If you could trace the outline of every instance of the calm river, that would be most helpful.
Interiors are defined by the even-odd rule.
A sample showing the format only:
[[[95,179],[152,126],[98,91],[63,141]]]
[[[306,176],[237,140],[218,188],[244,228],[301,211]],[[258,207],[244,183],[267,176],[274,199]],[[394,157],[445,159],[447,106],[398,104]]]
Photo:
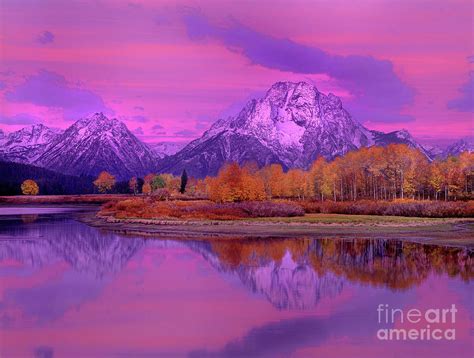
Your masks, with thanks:
[[[472,357],[473,267],[474,253],[470,250],[377,239],[304,239],[185,241],[174,241],[124,236],[98,230],[76,221],[77,212],[54,208],[28,208],[5,210],[0,218],[0,357],[103,357],[113,356],[270,357]]]

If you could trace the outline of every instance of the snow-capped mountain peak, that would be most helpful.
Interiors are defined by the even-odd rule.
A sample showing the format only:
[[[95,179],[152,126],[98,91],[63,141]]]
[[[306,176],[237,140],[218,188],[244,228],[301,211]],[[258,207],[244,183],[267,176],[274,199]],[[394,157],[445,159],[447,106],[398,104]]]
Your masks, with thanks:
[[[114,130],[118,131],[122,131],[127,130],[126,126],[121,122],[114,118],[110,118],[106,117],[103,113],[96,113],[89,117],[83,118],[74,123],[73,127],[78,130],[81,135],[97,134],[102,133],[109,133]]]
[[[194,176],[203,176],[216,173],[225,161],[247,162],[253,161],[260,165],[279,162],[285,168],[297,167],[306,168],[320,155],[330,159],[360,147],[374,145],[375,141],[374,134],[352,118],[343,107],[341,99],[332,94],[326,95],[318,91],[314,85],[304,82],[277,82],[268,90],[263,98],[250,100],[237,116],[217,121],[202,137],[192,142],[179,153],[161,161],[161,171],[181,172],[186,166]]]
[[[278,82],[270,88],[265,97],[257,101],[252,101],[239,115],[235,122],[236,126],[245,132],[259,137],[265,143],[282,146],[283,148],[294,147],[298,147],[302,150],[302,138],[308,126],[317,121],[317,113],[313,110],[317,97],[317,89],[303,82],[298,83],[284,82]]]
[[[396,135],[398,138],[407,140],[408,139],[413,139],[411,135],[408,131],[408,130],[403,128],[403,129],[400,130],[396,132]]]
[[[45,151],[36,161],[39,165],[48,168],[53,168],[67,174],[96,176],[99,172],[106,170],[121,179],[127,179],[133,176],[142,176],[154,170],[156,157],[150,148],[136,138],[121,121],[107,117],[102,113],[97,113],[92,116],[78,120],[62,134],[49,144]]]

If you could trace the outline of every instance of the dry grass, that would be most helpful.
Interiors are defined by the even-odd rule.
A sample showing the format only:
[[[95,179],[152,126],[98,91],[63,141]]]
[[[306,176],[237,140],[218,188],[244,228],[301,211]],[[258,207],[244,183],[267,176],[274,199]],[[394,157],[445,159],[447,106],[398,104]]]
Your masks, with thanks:
[[[474,217],[474,201],[460,201],[454,202],[432,201],[398,200],[390,202],[388,201],[376,201],[363,200],[352,202],[337,202],[327,201],[323,202],[305,201],[298,202],[304,209],[306,213],[340,214],[359,215],[399,216],[414,217],[430,217],[434,218],[453,217],[463,218],[470,217]]]
[[[304,215],[304,210],[298,204],[289,202],[285,203],[271,202],[252,202],[230,203],[218,204],[207,200],[191,201],[158,201],[147,198],[134,198],[121,201],[106,203],[100,211],[100,215],[108,216],[112,216],[119,219],[130,218],[141,218],[150,219],[154,218],[173,219],[192,219],[215,220],[235,220],[248,218],[267,217],[291,217]]]
[[[474,202],[448,202],[414,201],[376,202],[372,201],[336,202],[285,201],[284,200],[272,201],[225,203],[218,204],[207,200],[180,200],[162,201],[151,198],[142,198],[132,197],[125,200],[116,200],[103,206],[100,215],[111,216],[120,219],[128,218],[161,219],[191,219],[214,220],[233,220],[254,218],[301,217],[305,214],[343,214],[348,216],[347,220],[352,221],[356,220],[356,215],[368,217],[375,216],[408,217],[441,218],[461,218],[474,217]]]

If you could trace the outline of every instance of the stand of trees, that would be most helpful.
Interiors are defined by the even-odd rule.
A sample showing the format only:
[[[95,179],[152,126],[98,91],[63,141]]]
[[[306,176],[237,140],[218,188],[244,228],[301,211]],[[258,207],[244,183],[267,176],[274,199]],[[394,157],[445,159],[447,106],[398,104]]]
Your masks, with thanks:
[[[163,196],[163,189],[169,194],[183,192],[183,183],[187,196],[206,197],[217,202],[252,201],[283,198],[342,201],[353,201],[361,199],[378,200],[410,199],[425,200],[445,200],[472,199],[474,185],[474,153],[463,152],[460,156],[431,162],[418,150],[402,144],[393,144],[386,147],[369,147],[350,152],[330,162],[321,157],[314,161],[308,170],[294,169],[285,172],[280,164],[272,164],[259,169],[253,162],[241,166],[236,163],[228,163],[221,169],[216,177],[207,177],[203,179],[188,178],[185,173],[180,177],[169,174],[150,174],[145,176],[142,193]],[[130,182],[131,188],[137,184]]]
[[[393,144],[386,147],[361,148],[329,162],[319,157],[308,170],[292,169],[285,173],[280,165],[274,164],[258,169],[255,165],[249,164],[242,167],[234,163],[224,166],[216,177],[207,177],[204,181],[209,199],[220,202],[269,199],[274,198],[288,198],[345,201],[363,199],[379,200],[412,199],[454,200],[471,198],[474,186],[474,153],[465,152],[458,157],[450,157],[444,160],[437,160],[431,163],[427,159],[420,151],[401,144]]]
[[[308,170],[292,169],[286,173],[278,163],[259,168],[253,162],[240,166],[235,163],[226,164],[219,172],[217,176],[200,179],[189,177],[184,170],[180,177],[169,174],[149,174],[142,178],[132,177],[129,182],[116,182],[114,177],[106,172],[102,172],[95,181],[89,177],[78,177],[59,174],[45,169],[23,164],[0,162],[0,195],[21,195],[21,183],[30,178],[38,184],[40,194],[83,194],[96,192],[146,194],[165,199],[172,195],[185,194],[190,197],[207,198],[217,202],[252,201],[280,198],[343,201],[354,201],[360,199],[380,200],[413,199],[445,200],[472,199],[474,187],[474,153],[465,152],[458,156],[435,161],[430,163],[420,151],[401,144],[393,144],[386,147],[360,148],[330,162],[321,157],[315,160]]]
[[[194,178],[188,176],[185,170],[184,170],[180,177],[170,174],[155,174],[151,173],[146,175],[143,180],[138,177],[138,188],[137,192],[140,192],[146,195],[162,196],[164,198],[171,196],[169,195],[185,194],[192,197],[203,197],[208,195],[205,182],[202,180]],[[132,178],[129,183],[131,188],[135,186],[134,178]]]

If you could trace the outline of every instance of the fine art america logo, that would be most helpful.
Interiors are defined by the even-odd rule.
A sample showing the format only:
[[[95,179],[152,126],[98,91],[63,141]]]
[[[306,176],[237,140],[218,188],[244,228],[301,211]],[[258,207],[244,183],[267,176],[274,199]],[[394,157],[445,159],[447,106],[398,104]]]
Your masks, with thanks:
[[[386,341],[397,340],[455,340],[456,332],[454,326],[456,322],[456,314],[457,310],[455,304],[452,304],[450,308],[431,308],[422,310],[414,308],[408,309],[392,308],[387,304],[379,304],[377,309],[378,317],[378,324],[384,327],[377,330],[377,339]]]

